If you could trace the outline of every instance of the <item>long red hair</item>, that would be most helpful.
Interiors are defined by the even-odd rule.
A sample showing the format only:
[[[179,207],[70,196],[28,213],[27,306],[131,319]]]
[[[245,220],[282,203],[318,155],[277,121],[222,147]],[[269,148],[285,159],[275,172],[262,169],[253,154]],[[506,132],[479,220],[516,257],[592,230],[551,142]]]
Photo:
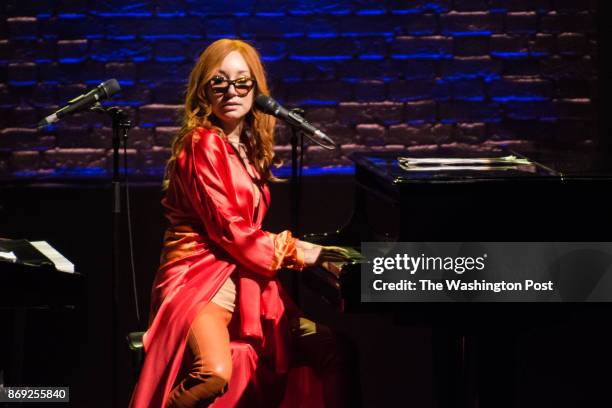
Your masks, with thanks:
[[[223,131],[213,123],[215,119],[212,115],[212,110],[206,94],[206,87],[225,57],[231,52],[236,51],[243,56],[256,82],[254,89],[255,97],[261,94],[269,95],[265,72],[259,54],[255,48],[242,40],[230,39],[220,39],[209,45],[202,53],[190,74],[187,88],[181,129],[172,140],[171,156],[167,163],[164,181],[164,188],[168,185],[178,155],[182,149],[185,136],[198,127],[202,127],[217,130],[223,137]],[[271,167],[274,161],[274,134],[275,118],[262,112],[254,105],[246,118],[246,127],[251,131],[251,141],[248,150],[249,159],[254,165],[262,176],[263,180],[278,180],[271,174]]]

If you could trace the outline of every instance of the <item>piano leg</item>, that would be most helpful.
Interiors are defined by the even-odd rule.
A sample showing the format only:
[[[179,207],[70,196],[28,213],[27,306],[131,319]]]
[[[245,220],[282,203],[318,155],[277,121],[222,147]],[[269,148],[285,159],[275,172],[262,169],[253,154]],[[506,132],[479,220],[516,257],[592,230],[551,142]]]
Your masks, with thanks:
[[[508,330],[497,329],[483,330],[478,330],[473,333],[447,327],[435,327],[432,334],[434,351],[434,385],[439,408],[515,408],[516,378],[516,335]]]
[[[432,328],[432,337],[434,356],[434,389],[439,408],[473,408],[478,407],[475,385],[475,367],[474,360],[475,350],[473,337],[449,327],[437,326]]]
[[[479,333],[477,340],[477,352],[476,358],[479,375],[477,379],[479,407],[484,408],[490,407],[501,408],[515,408],[517,377],[517,334],[511,330],[493,329],[486,332]]]
[[[23,377],[24,355],[25,334],[27,318],[27,309],[23,307],[13,309],[12,313],[13,317],[12,326],[12,331],[9,360],[5,380],[7,385],[17,386],[22,385]]]

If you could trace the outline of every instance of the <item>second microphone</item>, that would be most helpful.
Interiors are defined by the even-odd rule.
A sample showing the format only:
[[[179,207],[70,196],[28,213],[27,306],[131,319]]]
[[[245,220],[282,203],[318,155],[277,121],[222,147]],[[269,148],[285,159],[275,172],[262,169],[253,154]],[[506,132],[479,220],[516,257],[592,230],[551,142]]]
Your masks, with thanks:
[[[264,95],[260,95],[255,98],[255,103],[262,111],[285,121],[292,126],[296,127],[303,131],[308,135],[318,138],[335,147],[338,147],[333,140],[323,132],[315,127],[300,115],[283,107],[271,97]]]

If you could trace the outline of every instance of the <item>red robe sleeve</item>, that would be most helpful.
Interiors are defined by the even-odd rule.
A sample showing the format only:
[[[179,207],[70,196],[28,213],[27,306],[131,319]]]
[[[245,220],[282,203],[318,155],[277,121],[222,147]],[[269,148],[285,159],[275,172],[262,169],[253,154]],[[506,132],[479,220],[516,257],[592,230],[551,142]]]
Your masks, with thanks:
[[[197,129],[186,139],[182,157],[179,157],[178,168],[182,182],[202,223],[209,238],[221,247],[239,263],[251,271],[272,278],[281,266],[301,270],[304,265],[303,251],[297,247],[297,239],[292,236],[290,230],[275,234],[264,231],[249,218],[248,211],[238,204],[235,182],[232,178],[230,169],[231,163],[226,142],[213,131]]]

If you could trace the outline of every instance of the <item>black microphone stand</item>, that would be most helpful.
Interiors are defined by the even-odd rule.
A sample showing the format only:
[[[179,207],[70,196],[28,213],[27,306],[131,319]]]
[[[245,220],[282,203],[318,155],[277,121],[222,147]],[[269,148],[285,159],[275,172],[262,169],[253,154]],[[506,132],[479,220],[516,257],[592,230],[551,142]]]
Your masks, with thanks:
[[[303,147],[303,136],[301,132],[298,128],[291,126],[292,135],[290,140],[291,144],[291,161],[292,165],[291,178],[291,210],[292,230],[296,236],[300,236],[299,206],[300,207],[302,165]],[[302,115],[304,111],[300,108],[296,108],[291,110],[293,112]],[[298,161],[298,144],[300,148],[300,158]]]
[[[301,131],[295,126],[291,126],[291,161],[292,165],[291,178],[291,188],[290,192],[291,202],[291,218],[292,230],[296,238],[300,236],[301,231],[299,215],[301,196],[302,169],[303,145],[303,136]],[[291,284],[294,300],[299,307],[300,303],[300,273],[297,271],[293,271],[292,276],[292,284]],[[299,108],[291,109],[291,111],[303,116],[304,111]],[[300,157],[298,161],[298,143],[300,147]]]
[[[299,214],[301,198],[304,143],[304,132],[299,129],[298,125],[295,125],[288,121],[292,131],[291,141],[292,151],[291,196],[291,210],[292,230],[297,237],[301,236],[301,228]],[[300,290],[299,292],[301,274],[294,270],[292,277],[292,290],[294,300],[299,307],[300,304]],[[325,149],[331,150],[339,148],[336,144],[332,142],[323,143],[307,133],[309,139]],[[300,116],[304,116],[304,110],[299,108],[295,108],[290,111]],[[298,142],[299,144],[300,156],[298,161]]]
[[[119,171],[120,159],[120,149],[122,142],[126,145],[128,137],[128,133],[132,126],[130,119],[125,111],[117,107],[106,108],[97,103],[90,109],[93,111],[107,114],[111,117],[113,133],[112,143],[113,151],[113,161],[112,184],[113,201],[112,208],[113,219],[112,226],[113,230],[112,237],[112,266],[111,283],[112,305],[111,342],[112,376],[112,397],[113,407],[118,407],[118,347],[119,317],[119,293],[118,288],[120,264],[120,228],[122,204],[120,184],[121,180]]]

